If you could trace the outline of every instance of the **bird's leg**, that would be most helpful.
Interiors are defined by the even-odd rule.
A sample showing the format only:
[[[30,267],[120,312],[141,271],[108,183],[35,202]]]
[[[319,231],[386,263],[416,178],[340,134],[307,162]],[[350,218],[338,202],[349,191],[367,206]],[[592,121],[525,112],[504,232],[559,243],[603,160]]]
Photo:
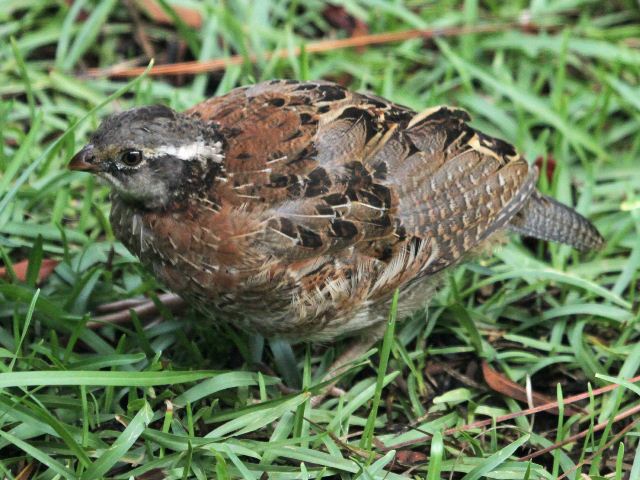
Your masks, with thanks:
[[[322,379],[322,382],[331,382],[324,387],[321,393],[315,396],[310,400],[313,407],[320,405],[327,395],[338,396],[344,394],[344,391],[336,387],[337,379],[344,372],[357,360],[370,350],[383,335],[386,327],[386,322],[382,322],[371,330],[363,335],[352,341],[345,351],[341,353],[329,368],[327,372]]]

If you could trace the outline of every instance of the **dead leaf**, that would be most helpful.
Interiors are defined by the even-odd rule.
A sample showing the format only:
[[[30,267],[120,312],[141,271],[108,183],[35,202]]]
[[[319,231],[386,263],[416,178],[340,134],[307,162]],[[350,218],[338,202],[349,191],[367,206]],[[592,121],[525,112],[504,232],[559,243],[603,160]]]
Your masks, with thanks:
[[[484,380],[491,389],[508,397],[523,402],[528,403],[528,397],[526,389],[520,385],[514,382],[490,367],[486,361],[482,361],[482,369]],[[543,394],[533,391],[531,395],[533,402],[533,407],[555,402],[555,399]],[[573,415],[580,412],[574,408],[569,406],[565,406],[565,413],[568,415]],[[558,416],[559,411],[556,407],[547,411]]]
[[[427,462],[429,457],[425,453],[409,450],[401,450],[397,451],[395,457],[398,463],[408,466],[412,466],[418,464],[423,464]]]
[[[59,262],[57,260],[49,259],[43,259],[41,263],[38,275],[38,285],[49,277]],[[12,265],[17,278],[21,281],[25,281],[28,268],[28,260],[24,260]],[[0,267],[0,277],[5,278],[7,275],[7,271],[6,267]]]
[[[168,16],[156,0],[137,0],[137,2],[152,20],[153,20],[157,23],[173,25],[173,21],[171,17]],[[183,6],[173,5],[172,6],[176,13],[183,21],[187,25],[195,29],[199,29],[202,24],[202,16],[198,10]]]
[[[28,463],[18,474],[15,478],[15,480],[27,480],[31,478],[33,473],[36,468],[36,464],[34,463]]]
[[[144,473],[143,473],[136,477],[139,480],[162,480],[168,478],[168,473],[165,469],[161,468],[154,468]]]

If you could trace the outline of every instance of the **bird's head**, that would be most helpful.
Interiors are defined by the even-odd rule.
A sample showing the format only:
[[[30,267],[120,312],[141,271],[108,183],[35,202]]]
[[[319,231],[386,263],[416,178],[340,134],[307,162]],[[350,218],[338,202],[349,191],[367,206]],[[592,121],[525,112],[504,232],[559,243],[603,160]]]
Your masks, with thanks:
[[[90,142],[75,155],[68,166],[72,170],[91,172],[103,178],[111,184],[122,199],[148,210],[161,209],[172,203],[200,193],[213,181],[213,177],[222,170],[224,139],[214,124],[203,122],[199,118],[179,113],[165,106],[143,106],[108,116],[91,137]]]

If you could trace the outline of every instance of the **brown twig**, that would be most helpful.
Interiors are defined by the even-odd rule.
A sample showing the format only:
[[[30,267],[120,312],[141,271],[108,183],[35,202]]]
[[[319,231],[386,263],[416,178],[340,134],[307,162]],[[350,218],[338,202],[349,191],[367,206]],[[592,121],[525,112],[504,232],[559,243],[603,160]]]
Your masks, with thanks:
[[[468,376],[458,371],[454,368],[444,363],[441,366],[442,370],[447,374],[460,382],[465,385],[480,390],[486,390],[486,387],[477,382]]]
[[[135,298],[120,300],[108,303],[102,304],[96,307],[97,312],[105,313],[116,312],[138,306],[149,302],[149,299],[145,297],[141,297],[139,298]]]
[[[131,320],[131,315],[130,310],[133,310],[141,318],[146,318],[158,312],[158,307],[150,299],[134,306],[112,313],[95,317],[93,320],[87,323],[87,328],[98,328],[108,324],[114,324],[125,323]],[[176,311],[185,305],[184,300],[176,294],[170,293],[158,295],[158,300],[171,311]]]
[[[559,476],[557,480],[561,480],[569,476],[573,472],[582,466],[586,464],[591,462],[596,456],[600,455],[607,449],[617,441],[623,437],[631,430],[640,423],[640,418],[637,418],[619,432],[609,441],[602,447],[595,452],[587,458],[575,465],[570,469],[566,472]]]
[[[442,433],[446,436],[456,433],[492,425],[494,422],[499,423],[520,417],[540,412],[559,408],[559,401],[554,401],[546,404],[497,417],[494,419],[488,419],[475,422],[461,426],[448,429]],[[588,398],[592,395],[595,397],[616,389],[621,386],[618,384],[612,384],[596,389],[591,392],[584,393],[568,397],[563,401],[563,405],[571,404]],[[427,441],[432,437],[429,435],[421,437],[385,447],[385,451],[402,448],[410,446]],[[627,380],[631,383],[635,383],[640,381],[640,375]]]
[[[430,29],[414,29],[406,31],[371,34],[340,39],[323,40],[306,44],[304,50],[308,53],[317,53],[347,48],[360,47],[390,43],[419,38],[449,37],[477,33],[488,33],[502,31],[520,25],[516,23],[502,23],[471,26],[438,28]],[[232,65],[238,65],[244,63],[247,59],[240,54],[226,58],[203,61],[193,61],[154,66],[149,70],[148,75],[165,75],[196,74],[221,70]],[[115,67],[87,69],[86,75],[92,77],[108,76],[113,77],[132,77],[140,75],[145,71],[147,67],[125,68]],[[292,54],[296,56],[300,55],[302,48],[297,47],[292,49],[283,49],[268,53],[264,57],[265,61],[274,58],[285,58]],[[257,60],[257,55],[250,55],[248,59],[253,63]]]
[[[608,424],[615,423],[639,412],[640,412],[640,405],[636,405],[636,406],[622,412],[611,420],[607,420],[596,425],[592,428],[586,429],[580,432],[550,446],[527,455],[518,459],[520,461],[527,461],[550,452],[567,444],[572,443],[585,437],[591,432],[597,432],[605,429]],[[635,425],[640,419],[637,419],[629,425]]]
[[[344,441],[332,432],[322,427],[322,426],[305,416],[303,418],[313,427],[322,433],[326,434],[336,443],[344,449],[364,459],[368,460],[372,458],[376,459],[382,458],[382,455],[376,452],[371,452],[358,447],[356,447]]]

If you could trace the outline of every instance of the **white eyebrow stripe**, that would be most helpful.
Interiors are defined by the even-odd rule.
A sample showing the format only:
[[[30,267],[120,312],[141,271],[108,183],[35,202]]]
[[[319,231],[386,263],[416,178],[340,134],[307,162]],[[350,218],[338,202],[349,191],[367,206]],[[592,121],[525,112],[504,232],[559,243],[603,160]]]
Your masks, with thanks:
[[[211,145],[206,145],[202,142],[194,142],[194,143],[183,145],[177,147],[173,145],[164,145],[156,147],[150,153],[151,158],[167,155],[174,157],[184,161],[206,158],[216,161],[222,161],[221,148],[221,143],[217,142]]]

